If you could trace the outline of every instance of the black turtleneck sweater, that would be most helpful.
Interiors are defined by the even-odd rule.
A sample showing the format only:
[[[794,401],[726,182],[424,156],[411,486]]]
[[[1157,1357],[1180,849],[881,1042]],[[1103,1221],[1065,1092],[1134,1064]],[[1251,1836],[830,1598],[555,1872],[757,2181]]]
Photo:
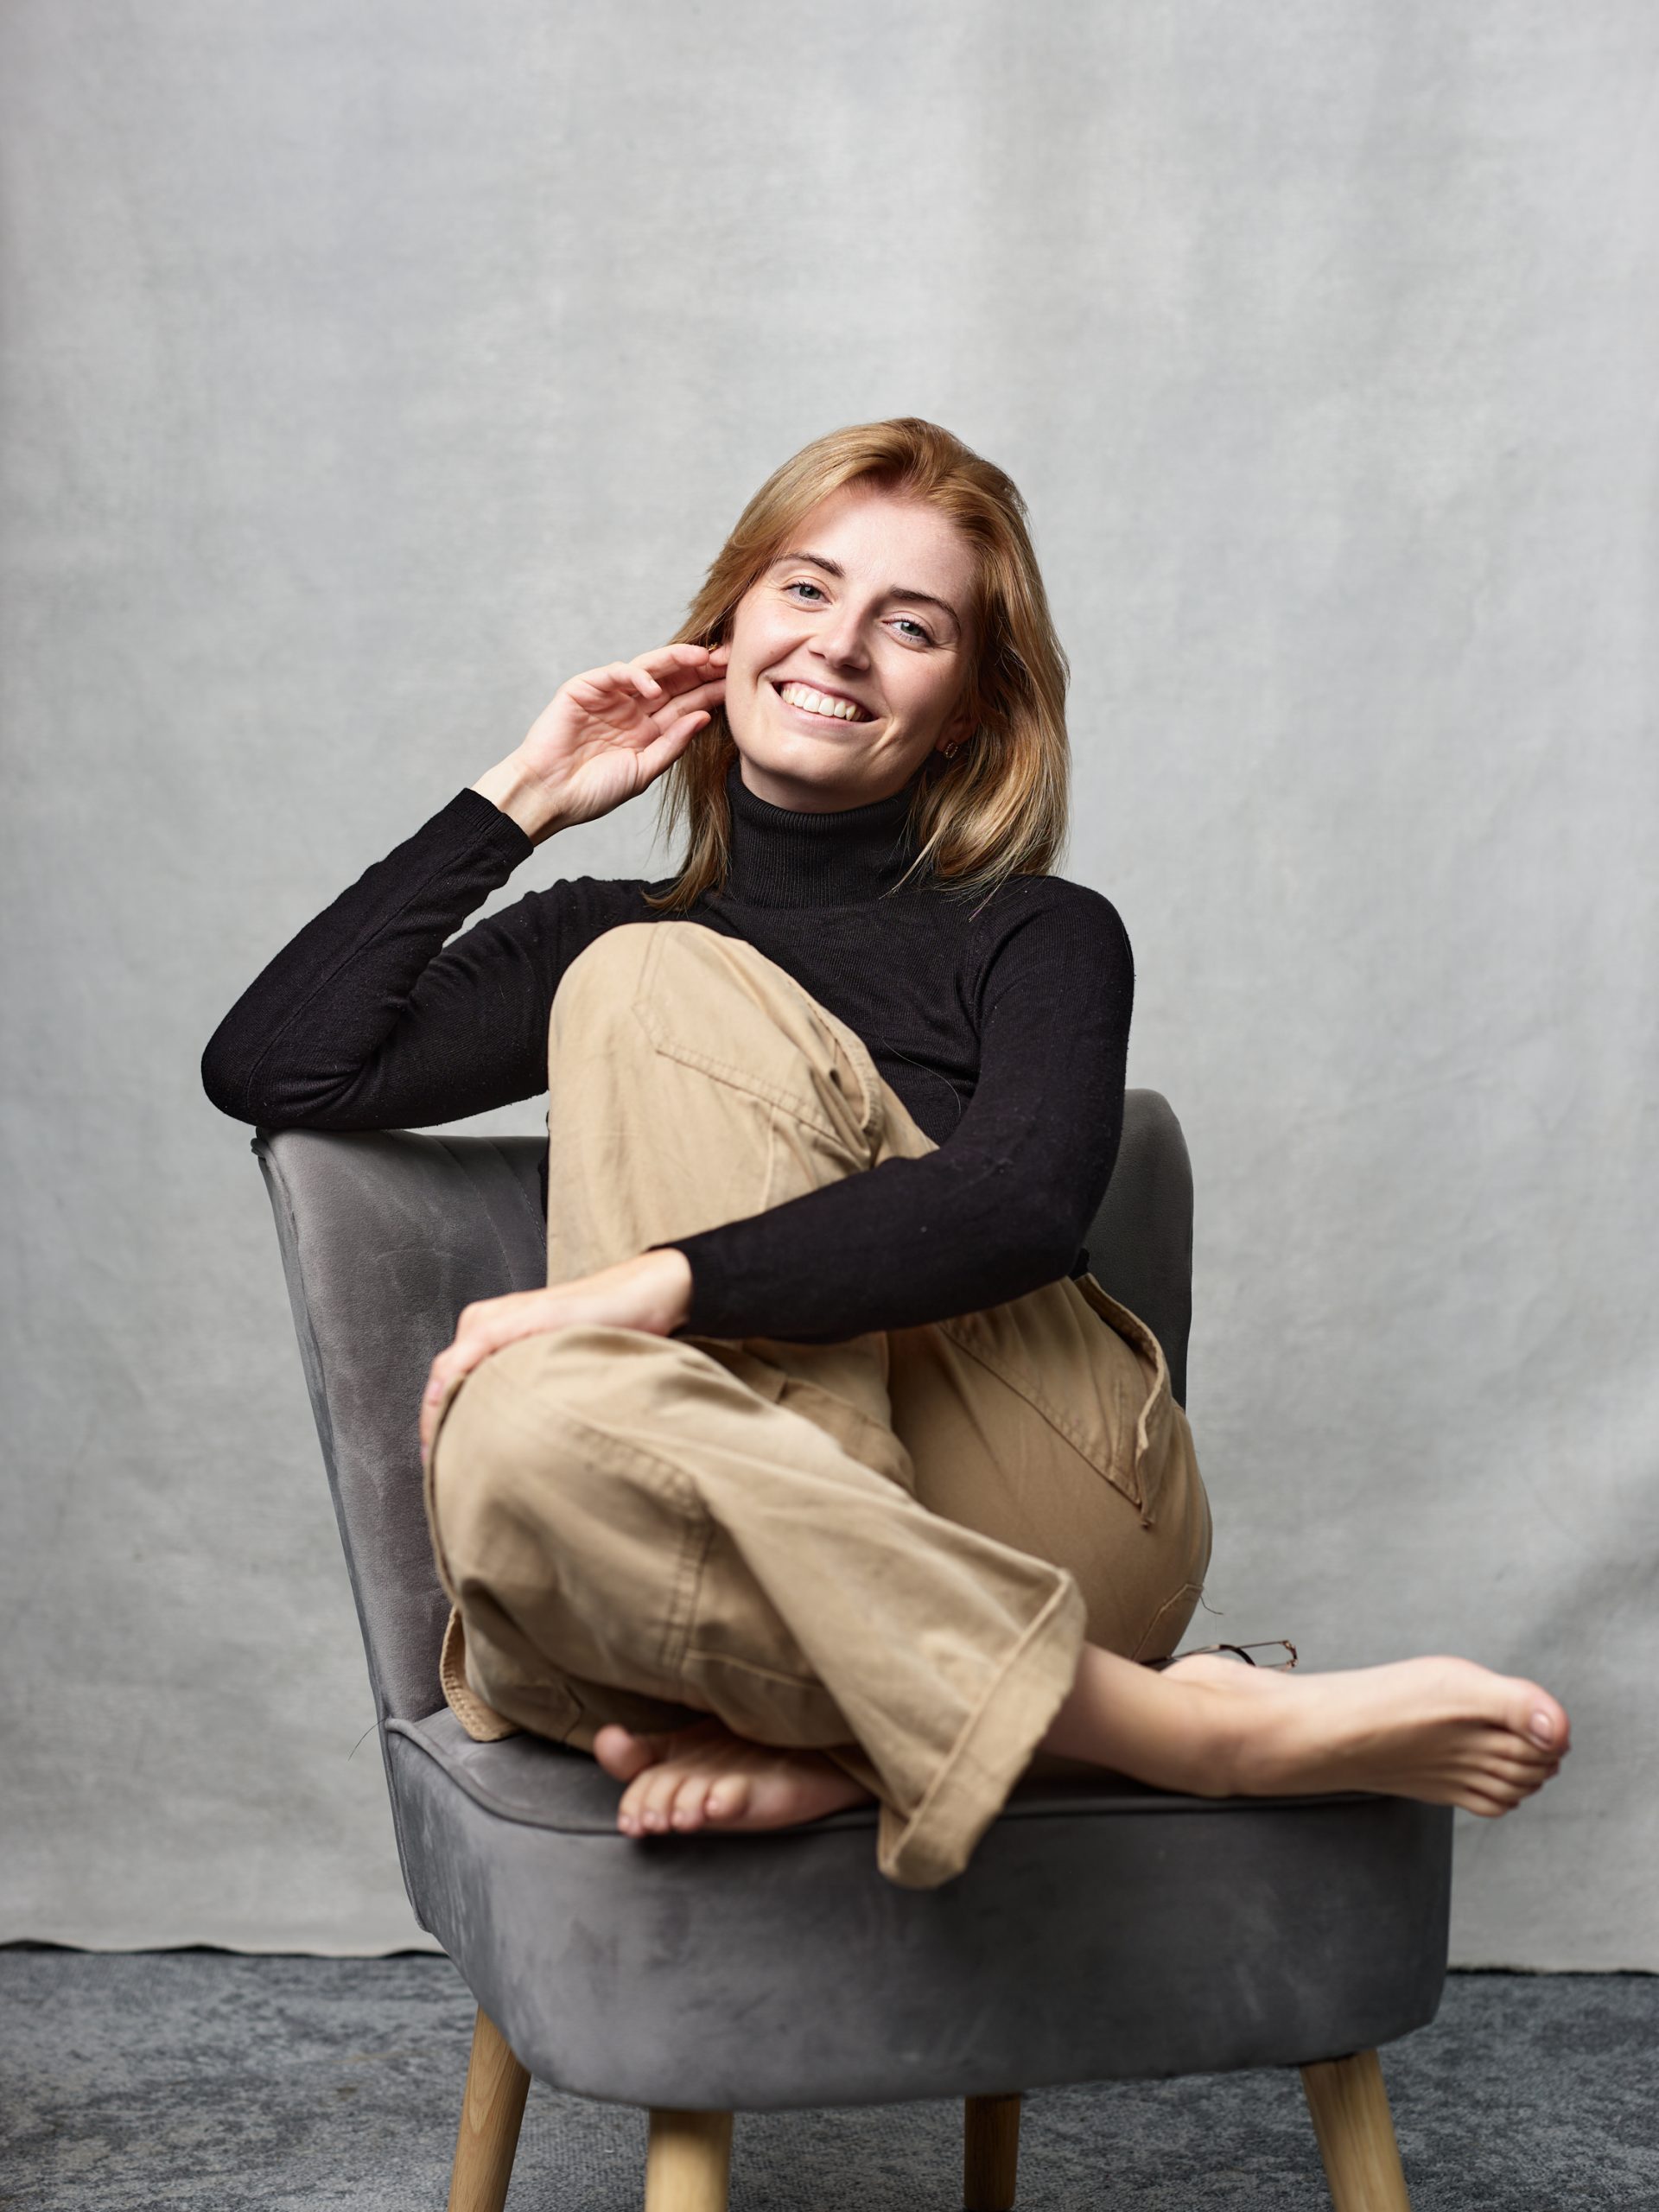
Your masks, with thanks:
[[[530,837],[486,798],[466,788],[297,933],[225,1016],[201,1061],[207,1096],[228,1116],[261,1127],[353,1130],[440,1125],[546,1091],[550,1007],[564,969],[595,937],[624,922],[690,920],[755,945],[864,1039],[880,1072],[940,1149],[917,1160],[896,1160],[677,1243],[693,1269],[692,1306],[677,1334],[822,1342],[932,1321],[1014,1299],[1089,1264],[1082,1241],[1103,1197],[1119,1145],[1134,977],[1131,949],[1115,906],[1099,893],[1054,875],[1017,875],[973,903],[924,880],[885,899],[914,852],[904,831],[915,784],[875,803],[824,814],[779,808],[747,791],[734,758],[728,773],[733,853],[728,882],[683,915],[663,916],[643,901],[674,880],[562,880],[445,941],[533,849]]]

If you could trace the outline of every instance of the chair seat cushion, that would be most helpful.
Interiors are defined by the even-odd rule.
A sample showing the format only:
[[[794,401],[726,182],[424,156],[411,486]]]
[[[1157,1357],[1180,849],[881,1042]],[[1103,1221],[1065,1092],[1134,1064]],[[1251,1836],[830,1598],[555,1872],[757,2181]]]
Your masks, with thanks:
[[[474,1744],[447,1710],[386,1725],[386,1751],[406,1873],[416,1909],[532,2073],[571,2092],[648,2105],[759,2109],[982,2094],[1063,2082],[1300,2063],[1382,2044],[1432,2019],[1443,1986],[1450,1891],[1451,1809],[1369,1794],[1217,1800],[1169,1795],[1115,1775],[1030,1779],[1018,1789],[960,1877],[932,1891],[898,1890],[875,1871],[873,1807],[856,1807],[785,1833],[626,1839],[614,1827],[619,1787],[591,1758],[530,1735]]]

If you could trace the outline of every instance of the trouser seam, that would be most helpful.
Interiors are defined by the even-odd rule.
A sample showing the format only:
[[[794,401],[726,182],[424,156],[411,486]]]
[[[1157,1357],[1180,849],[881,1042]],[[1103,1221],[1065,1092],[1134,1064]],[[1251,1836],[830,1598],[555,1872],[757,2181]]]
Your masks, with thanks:
[[[678,1682],[683,1678],[703,1574],[715,1530],[715,1522],[698,1500],[696,1520],[689,1522],[681,1541],[658,1661],[670,1678]]]
[[[1185,1604],[1187,1611],[1182,1617],[1183,1630],[1203,1593],[1204,1582],[1188,1580],[1159,1607],[1128,1656],[1134,1662],[1141,1662],[1150,1645],[1156,1641],[1167,1641],[1160,1633],[1160,1625],[1172,1613]],[[1163,1652],[1153,1651],[1150,1656],[1155,1658],[1166,1656]]]
[[[760,1099],[824,1136],[835,1139],[840,1134],[812,1110],[810,1101],[756,1077],[753,1070],[718,1060],[713,1056],[678,1044],[667,1042],[655,1033],[644,1009],[637,1004],[633,1010],[645,1028],[653,1050],[664,1057],[693,1069],[746,1096]]]
[[[1124,1482],[1117,1478],[1118,1453],[1108,1452],[1105,1465],[1084,1441],[1082,1431],[1045,1396],[1014,1376],[1006,1365],[975,1345],[955,1319],[946,1319],[936,1325],[963,1353],[1033,1408],[1102,1479],[1144,1514],[1144,1490],[1136,1477],[1133,1449]]]
[[[843,1134],[823,1117],[811,1099],[759,1079],[751,1067],[732,1063],[669,1039],[649,995],[655,982],[654,970],[668,939],[655,938],[646,950],[632,1003],[632,1010],[655,1050],[742,1093],[775,1105],[817,1134],[840,1142]],[[850,1026],[840,1023],[785,969],[742,940],[729,939],[703,925],[687,922],[677,925],[698,930],[724,951],[742,944],[744,952],[734,955],[740,963],[748,952],[775,971],[815,1020],[822,1022],[848,1058],[859,1088],[858,1120],[861,1132],[867,1139],[873,1135],[882,1116],[879,1073],[865,1044]]]

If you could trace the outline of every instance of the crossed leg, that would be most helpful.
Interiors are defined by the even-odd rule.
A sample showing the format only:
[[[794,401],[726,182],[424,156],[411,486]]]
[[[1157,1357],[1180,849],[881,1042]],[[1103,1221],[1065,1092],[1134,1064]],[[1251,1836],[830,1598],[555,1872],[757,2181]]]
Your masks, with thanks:
[[[1541,1686],[1444,1655],[1305,1676],[1246,1668],[1210,1655],[1195,1655],[1160,1673],[1085,1643],[1074,1685],[1040,1747],[1179,1792],[1204,1796],[1276,1796],[1362,1789],[1457,1806],[1487,1818],[1506,1814],[1555,1774],[1571,1744],[1567,1713]],[[651,1733],[607,1725],[595,1737],[594,1755],[625,1789],[618,1824],[631,1835],[712,1828],[748,1830],[801,1824],[870,1794],[825,1756],[751,1744],[709,1719],[683,1732]]]
[[[611,931],[572,966],[560,987],[550,1043],[550,1138],[555,1141],[549,1224],[550,1280],[570,1278],[658,1242],[784,1202],[797,1192],[927,1145],[876,1079],[860,1044],[753,949],[672,922]],[[1048,1726],[1036,1747],[1199,1796],[1294,1794],[1335,1788],[1370,1788],[1500,1815],[1537,1788],[1558,1766],[1568,1746],[1567,1716],[1541,1686],[1445,1656],[1322,1675],[1262,1674],[1224,1661],[1192,1657],[1160,1673],[1095,1640],[1078,1640],[1052,1690],[1046,1688],[1065,1638],[1055,1608],[1075,1607],[1070,1576],[1050,1567],[1048,1583],[1007,1601],[1016,1622],[1046,1610],[1043,1624],[1049,1656],[1035,1700],[1048,1700]],[[706,1712],[688,1726],[685,1703],[662,1725],[639,1711],[694,1687],[640,1669],[634,1691],[584,1738],[606,1770],[626,1784],[618,1815],[624,1832],[777,1827],[820,1816],[868,1793],[856,1761],[839,1757],[817,1713],[793,1741],[761,1743]],[[881,1337],[821,1345],[688,1339],[706,1363],[678,1381],[714,1406],[711,1389],[758,1377],[774,1410],[790,1403],[827,1434],[789,1441],[779,1458],[795,1474],[804,1455],[844,1492],[810,1537],[828,1558],[845,1529],[847,1514],[891,1517],[868,1476],[875,1464],[901,1491],[914,1474],[887,1426],[887,1351]],[[970,1592],[1027,1572],[1042,1583],[1043,1568],[957,1536],[962,1573],[951,1617]],[[560,1372],[543,1400],[562,1418],[570,1411],[583,1347],[569,1344],[575,1366],[544,1344],[542,1355]],[[557,1722],[558,1667],[546,1669],[547,1705],[537,1712],[535,1692],[519,1683],[519,1719],[580,1740]],[[643,1377],[671,1347],[654,1341],[602,1347],[605,1376],[620,1376],[617,1351],[629,1351]],[[804,1675],[773,1623],[791,1677],[775,1694],[811,1700]],[[901,1541],[919,1559],[944,1533],[911,1518]],[[750,1427],[764,1408],[740,1393],[720,1417]],[[613,1622],[648,1579],[620,1582],[607,1615]],[[601,1379],[591,1421],[609,1420],[613,1391]],[[518,1520],[503,1556],[524,1557],[524,1522]],[[583,1665],[587,1689],[622,1677]],[[726,1060],[711,1072],[707,1040],[717,1037]],[[800,1560],[800,1541],[775,1554],[780,1567]],[[752,1512],[747,1478],[727,1492]],[[868,1687],[879,1700],[888,1678],[878,1667]],[[751,1548],[729,1521],[736,1555]],[[642,1556],[666,1554],[655,1536]],[[592,1522],[609,1522],[602,1496]],[[941,1859],[917,1877],[939,1879]]]

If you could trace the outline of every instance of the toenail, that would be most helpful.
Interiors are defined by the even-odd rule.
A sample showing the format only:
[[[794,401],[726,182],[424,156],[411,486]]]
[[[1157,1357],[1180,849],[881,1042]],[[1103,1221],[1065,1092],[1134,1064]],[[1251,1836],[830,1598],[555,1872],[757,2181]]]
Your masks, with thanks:
[[[1551,1748],[1554,1738],[1554,1726],[1549,1715],[1541,1711],[1534,1713],[1530,1732],[1531,1738],[1542,1748]]]

